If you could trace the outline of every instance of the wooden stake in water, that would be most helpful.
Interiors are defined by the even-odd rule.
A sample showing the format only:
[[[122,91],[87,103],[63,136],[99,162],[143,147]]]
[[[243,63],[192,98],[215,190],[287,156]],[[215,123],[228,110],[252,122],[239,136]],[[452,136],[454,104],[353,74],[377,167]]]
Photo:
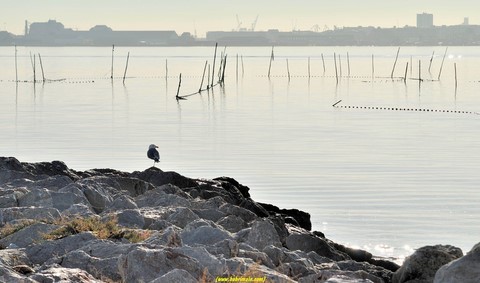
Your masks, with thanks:
[[[334,53],[334,61],[335,69],[336,81],[338,85],[338,75],[337,66],[336,57],[336,53]]]
[[[165,78],[167,81],[168,77],[168,59],[165,59]]]
[[[236,78],[238,81],[239,69],[239,57],[237,52],[236,59]]]
[[[342,78],[342,65],[341,60],[341,56],[339,53],[338,57],[339,73],[340,78]]]
[[[210,89],[210,64],[208,64],[207,80],[207,90]]]
[[[413,56],[410,56],[410,76],[413,77],[413,74],[412,76],[413,72]]]
[[[408,68],[409,64],[407,61],[406,65],[404,77],[404,83],[406,83]]]
[[[208,63],[208,59],[205,63],[203,72],[201,84],[199,90],[199,94],[202,90],[203,82],[204,82],[204,78],[206,70],[207,65]]]
[[[421,60],[419,60],[419,71],[418,78],[420,84],[421,81]]]
[[[45,78],[43,66],[41,57],[40,52],[38,55],[39,59],[40,67],[41,65],[42,78],[42,82],[45,83]]]
[[[270,78],[271,69],[272,61],[274,61],[274,47],[272,46],[271,54],[270,59],[269,67],[268,72],[268,78]]]
[[[372,54],[372,80],[373,82],[375,77],[374,74],[375,70],[374,69],[374,54]]]
[[[216,58],[218,43],[216,43],[215,46],[214,56],[213,60],[212,73],[212,77],[211,86],[212,88],[214,84],[215,70],[215,66]]]
[[[310,57],[308,57],[308,78],[312,77],[311,76],[310,69]]]
[[[180,72],[179,78],[179,82],[177,90],[176,98],[179,98],[179,93],[181,85],[181,79],[182,75]]]
[[[113,81],[113,77],[114,63],[114,45],[112,45],[112,52],[111,67],[111,78]]]
[[[323,70],[325,74],[326,71],[325,61],[324,58],[323,53],[322,52],[321,56],[323,64]]]
[[[391,75],[392,80],[393,78],[394,73],[398,58],[400,50],[400,47],[398,47],[398,48],[394,64],[392,70]]]
[[[225,56],[223,60],[223,68],[221,78],[222,85],[224,83],[225,75],[226,66],[227,60],[227,56],[225,53]]]
[[[441,66],[439,71],[438,80],[440,80],[441,75],[442,71],[445,58],[447,53],[448,47],[446,47],[444,55],[442,61]]]
[[[15,44],[15,69],[16,79],[16,83],[18,83],[18,75],[17,60],[17,47]]]
[[[347,59],[348,73],[348,77],[350,77],[350,65],[349,54],[347,51]]]
[[[123,84],[125,84],[126,75],[128,67],[129,59],[129,51],[127,54],[126,64],[123,77]]]
[[[35,85],[36,81],[36,58],[34,53],[33,57],[33,61],[30,62],[32,62],[33,74],[33,82]],[[32,61],[32,57],[30,53],[30,57]]]
[[[241,60],[242,74],[242,78],[244,75],[244,68],[243,55],[241,56]]]
[[[290,77],[289,64],[288,59],[286,59],[287,71],[288,78],[290,81]]]
[[[457,70],[456,63],[454,63],[454,67],[455,77],[455,88],[457,88]]]
[[[430,74],[431,67],[433,60],[435,52],[434,50],[430,59],[428,71]]]

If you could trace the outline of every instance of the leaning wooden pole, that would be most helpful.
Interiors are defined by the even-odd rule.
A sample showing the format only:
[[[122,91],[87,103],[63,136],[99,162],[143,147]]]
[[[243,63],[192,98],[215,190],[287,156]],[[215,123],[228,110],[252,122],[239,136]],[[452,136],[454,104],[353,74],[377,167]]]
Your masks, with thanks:
[[[40,66],[41,67],[42,77],[42,81],[44,84],[46,80],[45,78],[43,65],[40,53],[38,54]]]
[[[215,70],[215,66],[216,58],[218,43],[216,43],[215,46],[214,56],[213,60],[212,71],[212,77],[211,86],[212,88],[214,84]]]
[[[242,74],[242,78],[244,75],[244,68],[243,55],[241,56],[241,60]]]
[[[312,77],[311,76],[310,67],[310,57],[308,57],[308,78]]]
[[[272,49],[271,53],[269,66],[268,73],[268,78],[270,78],[271,70],[272,61],[274,61],[274,48],[272,45]]]
[[[394,73],[398,58],[400,50],[400,47],[398,47],[395,60],[394,63],[391,74],[391,78],[393,79],[393,77]]]
[[[375,71],[374,64],[374,54],[372,54],[372,63],[371,61],[372,65],[372,81],[374,81],[375,75],[374,76]]]
[[[441,75],[443,67],[444,62],[448,49],[448,47],[446,47],[442,61],[441,66],[439,71],[438,80],[440,80]]]
[[[224,83],[225,75],[226,66],[227,62],[227,55],[225,54],[223,61],[223,68],[221,78],[222,85]]]
[[[176,98],[179,98],[179,93],[181,85],[181,79],[182,75],[180,72],[179,78],[179,82],[177,90]]]
[[[112,45],[112,51],[111,66],[111,78],[113,81],[114,76],[113,78],[114,72],[114,45]]]
[[[347,59],[348,73],[348,77],[350,77],[350,63],[349,54],[347,51]]]
[[[435,51],[433,51],[433,52],[430,59],[428,71],[430,74],[432,64],[434,57]]]
[[[290,74],[289,65],[288,58],[286,59],[287,73],[288,78],[290,81]]]
[[[202,90],[202,89],[204,81],[205,74],[208,62],[208,59],[205,63],[202,77],[201,84],[199,90],[199,94]]]
[[[406,65],[404,77],[404,83],[406,83],[407,77],[407,75],[409,63],[407,61]]]
[[[455,79],[455,88],[457,88],[457,68],[456,63],[454,63],[454,67]]]
[[[126,64],[123,77],[123,84],[125,84],[126,75],[128,67],[129,60],[129,56],[130,52],[128,52],[127,55]]]
[[[36,81],[36,56],[34,53],[33,58],[32,64],[33,70],[33,82],[35,85]]]
[[[165,59],[165,80],[169,79],[168,78],[168,59]]]
[[[323,64],[323,70],[325,74],[326,71],[325,61],[324,58],[323,53],[322,52],[321,56]]]

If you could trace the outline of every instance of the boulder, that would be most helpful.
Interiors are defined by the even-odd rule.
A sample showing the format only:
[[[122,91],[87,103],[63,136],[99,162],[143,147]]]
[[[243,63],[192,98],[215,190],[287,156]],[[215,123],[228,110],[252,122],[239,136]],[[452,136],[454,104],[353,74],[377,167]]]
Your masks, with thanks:
[[[212,245],[226,239],[234,240],[230,233],[224,230],[219,228],[206,225],[191,229],[184,229],[180,235],[183,243],[191,246],[196,244],[205,245]]]
[[[167,184],[171,184],[176,186],[180,188],[194,187],[198,184],[194,180],[181,175],[175,172],[165,172],[160,169],[156,167],[152,167],[142,172],[138,172],[138,171],[131,173],[131,177],[137,178],[143,180],[152,184],[156,186],[161,186]]]
[[[53,258],[62,256],[69,252],[80,248],[85,245],[89,242],[96,240],[96,238],[93,234],[88,232],[72,235],[58,240],[48,241],[41,242],[37,244],[33,244],[25,250],[30,261],[35,264],[42,264]]]
[[[307,252],[313,251],[317,253],[318,255],[329,258],[333,260],[338,261],[349,259],[347,255],[341,253],[336,250],[324,239],[318,237],[311,234],[307,234],[291,233],[286,239],[286,247],[291,250],[299,250],[309,253]]]
[[[163,190],[161,186],[157,188],[146,192],[146,193],[135,198],[135,202],[139,208],[148,207],[176,207],[180,206],[189,208],[190,204],[189,200],[183,197],[172,194],[166,194]]]
[[[35,280],[35,282],[65,282],[88,283],[100,283],[105,281],[95,279],[92,275],[85,271],[77,268],[65,268],[57,266],[53,266],[46,269],[41,270],[30,276],[31,279]]]
[[[145,225],[145,220],[143,219],[143,215],[141,214],[139,209],[124,209],[126,210],[121,210],[116,214],[118,223],[118,225],[129,228],[138,229],[142,229]],[[111,217],[110,215],[106,215],[105,218],[107,218]]]
[[[39,223],[35,223],[20,229],[12,234],[0,239],[0,246],[6,247],[12,244],[20,248],[25,248],[32,244],[43,240],[43,236],[48,233],[58,228],[60,226],[51,224]]]
[[[422,247],[415,251],[413,254],[406,258],[402,266],[394,274],[392,278],[392,283],[400,283],[412,281],[413,282],[433,282],[435,274],[440,267],[450,262],[463,256],[461,249],[448,245],[438,245],[434,246],[428,246]]]
[[[67,253],[63,258],[61,262],[61,266],[66,268],[73,269],[78,269],[83,270],[87,272],[96,278],[100,278],[104,281],[108,280],[114,282],[118,282],[122,279],[118,269],[118,258],[112,258],[114,257],[104,259],[93,257],[81,250],[74,250],[74,251]]]
[[[175,269],[181,269],[186,271],[191,274],[194,278],[201,278],[203,271],[202,267],[198,261],[194,259],[174,251],[170,248],[160,249],[149,249],[145,247],[137,246],[119,258],[118,263],[118,268],[124,282],[149,282],[162,276]]]
[[[179,208],[175,208],[173,213],[168,216],[167,221],[181,228],[185,227],[188,224],[200,218],[193,212],[193,211],[188,208],[184,207],[177,207]]]
[[[283,246],[282,245],[280,239],[276,230],[272,222],[266,218],[262,220],[258,220],[254,221],[249,230],[248,236],[246,237],[245,242],[251,246],[261,251],[266,247],[271,245],[279,247]]]
[[[299,210],[297,209],[281,209],[276,206],[269,204],[263,203],[259,203],[259,206],[260,205],[270,213],[274,214],[278,214],[282,215],[287,220],[290,216],[292,218],[296,221],[292,223],[290,223],[307,230],[311,230],[312,226],[310,218],[310,214]],[[288,220],[284,221],[288,223]]]
[[[393,275],[393,272],[389,270],[370,264],[366,262],[357,262],[353,260],[346,260],[348,261],[343,261],[337,262],[337,264],[341,270],[357,272],[355,271],[364,271],[377,277],[382,279],[382,280],[386,282],[390,282]]]
[[[235,215],[229,215],[225,217],[224,217],[218,221],[216,223],[221,226],[226,230],[232,233],[234,233],[239,232],[239,231],[248,227],[247,223],[241,218]]]
[[[13,208],[6,208],[0,209],[0,225],[3,225],[9,222],[16,221],[23,219],[28,219],[35,220],[52,222],[57,219],[61,217],[60,213],[57,209],[53,208],[31,207],[15,207]]]
[[[13,268],[2,263],[0,263],[0,278],[1,282],[12,282],[33,283],[38,283],[38,281],[29,278],[25,276],[20,274]]]
[[[454,260],[447,264],[442,266],[436,273],[434,279],[434,283],[449,283],[453,282],[470,283],[478,283],[480,280],[480,242],[469,252],[464,256],[458,259]]]
[[[144,242],[145,244],[161,246],[172,247],[176,247],[181,246],[183,245],[182,240],[180,235],[181,231],[179,227],[171,225],[165,229],[164,229],[160,232],[156,232],[152,235],[146,240]]]
[[[151,283],[170,283],[174,282],[191,283],[196,283],[199,281],[198,280],[194,278],[191,274],[184,270],[180,269],[174,269],[160,277],[150,282]]]

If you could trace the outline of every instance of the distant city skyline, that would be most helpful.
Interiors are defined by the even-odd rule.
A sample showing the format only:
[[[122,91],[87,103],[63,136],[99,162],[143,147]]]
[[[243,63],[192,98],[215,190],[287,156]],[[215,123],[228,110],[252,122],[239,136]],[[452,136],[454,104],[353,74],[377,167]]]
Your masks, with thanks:
[[[406,0],[402,1],[364,0],[360,6],[356,0],[339,0],[327,3],[316,0],[305,0],[294,2],[286,0],[265,0],[261,1],[245,0],[208,0],[200,1],[186,0],[166,1],[144,0],[137,2],[122,0],[104,0],[100,1],[86,0],[17,0],[3,3],[0,18],[0,29],[19,35],[24,34],[24,21],[35,22],[44,22],[53,19],[63,23],[65,27],[77,30],[88,30],[96,25],[106,25],[115,30],[173,30],[178,33],[189,32],[203,38],[206,32],[218,30],[228,31],[242,29],[251,29],[256,19],[255,30],[279,29],[284,31],[322,29],[326,28],[364,26],[394,27],[416,26],[416,14],[425,12],[433,15],[433,22],[435,26],[461,24],[466,16],[471,24],[477,24],[480,20],[480,3],[469,0],[458,0],[454,2],[445,0]]]

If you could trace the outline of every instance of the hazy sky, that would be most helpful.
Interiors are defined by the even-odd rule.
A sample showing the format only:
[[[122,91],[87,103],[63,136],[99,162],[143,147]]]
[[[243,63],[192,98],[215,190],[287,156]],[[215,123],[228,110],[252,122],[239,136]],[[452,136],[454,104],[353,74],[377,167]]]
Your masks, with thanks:
[[[167,1],[159,0],[15,0],[0,0],[0,30],[5,30],[17,34],[23,34],[25,20],[32,22],[45,22],[51,19],[61,22],[68,28],[87,30],[98,24],[104,24],[115,30],[174,30],[180,33],[187,31],[202,36],[209,30],[232,30],[238,28],[236,14],[242,23],[241,27],[250,28],[258,14],[257,30],[264,30],[275,28],[285,31],[297,30],[310,30],[317,24],[322,30],[326,25],[330,28],[348,26],[377,26],[386,27],[416,25],[416,14],[425,12],[434,14],[434,25],[449,25],[462,23],[464,17],[469,17],[471,24],[480,24],[480,2],[472,0],[361,0],[338,0],[334,1],[314,0],[174,0]]]

